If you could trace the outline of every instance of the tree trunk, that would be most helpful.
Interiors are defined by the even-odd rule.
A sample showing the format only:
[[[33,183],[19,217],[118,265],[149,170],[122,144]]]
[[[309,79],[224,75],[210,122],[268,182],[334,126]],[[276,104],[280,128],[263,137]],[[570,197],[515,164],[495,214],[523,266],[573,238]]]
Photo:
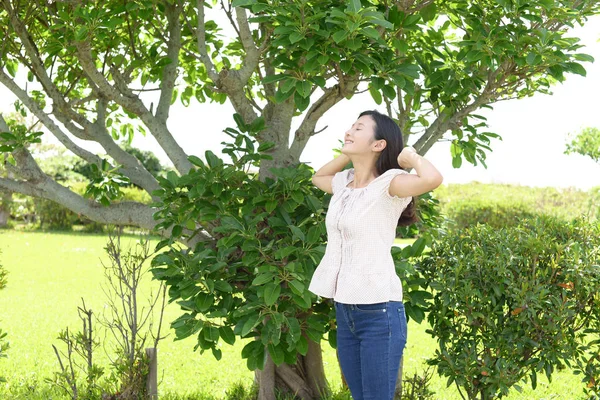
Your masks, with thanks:
[[[12,201],[12,193],[7,191],[0,190],[0,228],[7,227],[10,214],[9,206]]]
[[[316,343],[307,338],[309,343],[307,355],[303,359],[307,381],[313,393],[321,397],[329,396],[331,393],[325,374],[322,356],[322,349],[320,343]]]
[[[309,348],[306,356],[298,355],[296,365],[282,364],[276,367],[265,348],[266,356],[264,369],[255,371],[255,381],[259,388],[258,400],[275,400],[275,393],[290,393],[303,400],[316,400],[330,395],[330,391],[328,383],[326,379],[323,365],[321,344],[309,340]]]

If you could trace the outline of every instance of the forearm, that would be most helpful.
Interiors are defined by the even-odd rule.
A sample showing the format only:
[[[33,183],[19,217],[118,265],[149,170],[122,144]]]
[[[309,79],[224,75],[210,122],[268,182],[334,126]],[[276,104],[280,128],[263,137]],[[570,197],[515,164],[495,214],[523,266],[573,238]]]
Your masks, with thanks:
[[[443,178],[441,174],[433,164],[425,158],[416,153],[411,154],[410,161],[411,166],[415,171],[417,176],[422,179],[433,182],[439,182],[438,185],[442,182]]]
[[[338,172],[342,171],[343,169],[350,161],[349,156],[342,154],[330,161],[315,172],[314,177],[323,176],[327,176],[334,175]]]

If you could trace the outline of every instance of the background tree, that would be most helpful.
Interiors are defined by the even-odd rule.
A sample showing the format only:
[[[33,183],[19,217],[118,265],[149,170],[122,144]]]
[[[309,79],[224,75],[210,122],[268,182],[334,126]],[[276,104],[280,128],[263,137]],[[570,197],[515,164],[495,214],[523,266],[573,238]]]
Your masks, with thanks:
[[[575,153],[589,157],[597,163],[600,163],[600,130],[596,128],[588,127],[583,129],[577,134],[572,137],[566,148],[565,154],[571,154]]]
[[[320,1],[237,0],[219,3],[177,1],[33,2],[2,0],[0,4],[0,31],[5,38],[0,49],[0,80],[61,144],[88,163],[97,166],[98,177],[92,182],[91,199],[80,196],[59,184],[42,171],[27,146],[40,136],[0,116],[0,151],[12,157],[15,178],[0,178],[0,188],[50,199],[101,223],[130,224],[150,229],[156,226],[151,206],[135,202],[111,203],[125,179],[150,193],[157,202],[168,182],[195,171],[188,154],[176,141],[168,124],[170,108],[177,99],[186,105],[193,101],[230,102],[238,115],[237,128],[251,125],[257,134],[246,139],[238,129],[229,132],[238,146],[247,140],[269,155],[258,163],[260,180],[275,176],[272,167],[296,166],[309,139],[320,131],[316,127],[321,116],[341,100],[367,87],[376,101],[385,103],[390,113],[395,113],[407,139],[416,134],[415,148],[423,155],[449,131],[452,139],[453,164],[459,167],[463,159],[473,163],[483,162],[494,134],[485,131],[485,120],[474,112],[500,100],[547,92],[552,83],[564,80],[564,73],[586,74],[580,62],[592,59],[579,51],[578,39],[569,37],[567,30],[600,10],[596,1],[443,1]],[[163,149],[176,169],[168,180],[157,178],[118,143],[122,139],[130,140],[136,131],[147,131]],[[115,163],[110,163],[76,143],[73,138],[99,143]],[[217,227],[195,227],[195,240],[217,246],[215,238],[206,232]],[[235,34],[230,38],[222,34],[221,20],[228,20]],[[320,357],[320,347],[312,341],[306,357]],[[163,234],[169,237],[177,224],[165,225]],[[219,11],[222,16],[218,24],[209,17]],[[291,131],[293,119],[298,118],[298,129]],[[197,221],[208,219],[198,214]]]

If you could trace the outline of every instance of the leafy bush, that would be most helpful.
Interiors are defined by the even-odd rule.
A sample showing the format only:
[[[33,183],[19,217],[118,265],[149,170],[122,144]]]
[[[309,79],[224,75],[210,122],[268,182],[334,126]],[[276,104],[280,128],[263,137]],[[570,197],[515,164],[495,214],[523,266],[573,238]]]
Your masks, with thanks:
[[[78,219],[77,215],[63,206],[53,201],[42,198],[34,198],[33,201],[35,214],[39,222],[40,228],[44,228],[54,230],[70,230],[77,221]]]
[[[226,164],[212,153],[206,152],[207,164],[196,157],[189,158],[197,167],[182,177],[170,172],[166,178],[160,178],[163,202],[155,216],[162,221],[156,229],[172,229],[172,236],[160,242],[157,249],[166,246],[171,247],[153,260],[155,278],[166,281],[172,301],[177,300],[185,313],[172,324],[178,339],[194,335],[201,350],[210,350],[218,360],[222,353],[217,344],[220,339],[232,345],[237,337],[257,337],[263,339],[250,341],[241,352],[251,370],[264,367],[266,345],[274,362],[278,365],[284,362],[295,363],[297,354],[307,355],[308,339],[318,342],[329,328],[332,312],[330,305],[324,302],[314,312],[308,312],[317,297],[307,290],[310,277],[323,254],[324,219],[325,215],[324,193],[309,183],[313,172],[306,166],[271,170],[280,179],[263,182],[233,164]],[[176,243],[184,238],[198,243],[191,249],[181,249]],[[205,227],[215,242],[205,241],[198,225]]]
[[[418,266],[434,291],[434,299],[428,315],[432,335],[438,339],[439,348],[430,363],[436,366],[439,373],[465,391],[469,399],[489,399],[506,395],[511,387],[528,378],[535,389],[538,373],[545,373],[550,379],[555,369],[570,366],[583,375],[589,392],[597,391],[600,378],[599,342],[600,323],[600,223],[578,219],[569,222],[550,217],[542,217],[532,220],[522,220],[520,225],[503,228],[480,225],[451,231],[432,245],[431,251]]]
[[[477,199],[470,199],[453,205],[448,211],[450,220],[455,228],[462,229],[480,223],[485,224],[494,228],[500,228],[519,225],[524,220],[536,217],[536,212],[531,210],[525,205],[517,203],[511,204],[499,204],[489,203],[483,200]]]
[[[453,184],[442,186],[435,190],[434,195],[439,199],[442,213],[456,222],[458,228],[463,228],[480,223],[486,223],[499,228],[505,226],[518,224],[522,219],[541,214],[551,215],[568,221],[582,215],[589,215],[591,219],[600,215],[600,197],[597,189],[586,192],[571,188],[567,189],[551,188],[537,188],[522,186],[491,184],[471,183],[469,184]]]

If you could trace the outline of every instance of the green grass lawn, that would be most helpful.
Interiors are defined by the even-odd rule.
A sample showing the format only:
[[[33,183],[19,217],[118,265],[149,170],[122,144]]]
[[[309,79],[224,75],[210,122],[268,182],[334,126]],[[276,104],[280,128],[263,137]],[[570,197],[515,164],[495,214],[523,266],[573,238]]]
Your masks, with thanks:
[[[0,398],[6,398],[7,386],[32,385],[32,391],[41,391],[47,384],[43,381],[58,369],[51,345],[58,344],[56,337],[60,330],[67,326],[78,331],[77,307],[82,296],[89,307],[97,313],[101,312],[104,305],[102,261],[108,262],[103,250],[106,240],[104,235],[5,231],[0,231],[0,262],[9,272],[7,288],[0,292],[0,327],[9,334],[10,343],[9,358],[0,360],[0,376],[7,378],[8,384],[0,384]],[[160,394],[173,393],[180,395],[195,393],[208,393],[220,398],[231,385],[239,381],[249,387],[252,383],[254,374],[246,369],[245,362],[239,354],[245,342],[239,341],[232,347],[224,345],[222,361],[216,361],[210,352],[202,355],[192,350],[195,344],[193,338],[174,342],[172,334],[159,345],[158,361],[159,365]],[[515,392],[507,399],[581,399],[582,389],[579,379],[566,370],[555,376],[551,384],[540,378],[536,392],[527,389],[521,394]],[[410,323],[409,338],[405,354],[405,371],[408,376],[425,368],[425,361],[435,350],[435,341],[425,333],[426,326]],[[341,384],[340,373],[334,351],[324,342],[324,361],[327,376],[332,387],[339,388]],[[455,389],[445,387],[446,379],[435,375],[430,388],[437,393],[435,399],[460,399]],[[166,325],[181,313],[174,303],[166,309]],[[101,350],[96,359],[102,365],[108,361]],[[149,290],[156,282],[147,281],[144,289]],[[124,243],[134,243],[135,237],[127,237]]]

